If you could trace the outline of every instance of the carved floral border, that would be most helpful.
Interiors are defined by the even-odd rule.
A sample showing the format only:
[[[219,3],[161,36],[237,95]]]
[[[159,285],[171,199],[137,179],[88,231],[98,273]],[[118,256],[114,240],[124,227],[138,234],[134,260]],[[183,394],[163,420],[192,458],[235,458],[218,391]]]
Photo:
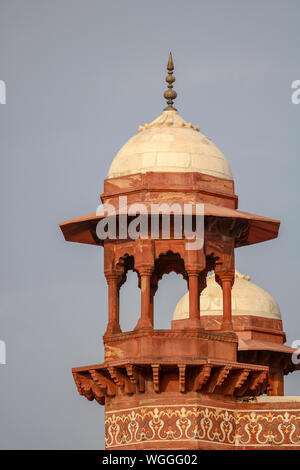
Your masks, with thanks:
[[[171,405],[173,406],[142,407],[114,412],[107,412],[105,421],[106,435],[106,449],[140,444],[144,442],[179,441],[186,441],[197,440],[210,443],[232,445],[239,447],[244,446],[285,446],[300,447],[300,410],[245,410],[239,411],[222,408],[207,407],[195,405]]]

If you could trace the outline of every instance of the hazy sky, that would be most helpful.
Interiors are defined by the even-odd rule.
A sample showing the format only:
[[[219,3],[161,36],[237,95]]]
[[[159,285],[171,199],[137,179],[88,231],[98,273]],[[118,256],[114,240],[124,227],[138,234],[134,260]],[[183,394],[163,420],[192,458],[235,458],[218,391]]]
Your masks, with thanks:
[[[0,77],[7,85],[7,105],[0,105],[1,182],[1,255],[0,338],[7,344],[7,365],[0,365],[0,447],[14,449],[104,448],[103,407],[78,395],[71,373],[72,366],[94,364],[103,360],[102,338],[107,320],[107,290],[103,270],[103,252],[101,248],[65,242],[58,226],[60,222],[95,210],[111,160],[125,141],[137,132],[138,126],[154,119],[162,112],[165,70],[169,50],[173,51],[176,73],[177,109],[187,121],[200,126],[202,132],[213,140],[229,160],[235,180],[240,209],[282,220],[279,238],[270,242],[236,250],[237,268],[274,296],[281,308],[288,344],[300,338],[299,287],[299,240],[300,106],[291,103],[291,82],[299,78],[300,1],[252,0],[186,0],[130,0],[124,1],[84,0],[0,0]],[[156,326],[169,327],[173,309],[186,290],[185,280],[174,274],[163,278],[156,297]],[[121,292],[121,324],[125,330],[135,325],[139,309],[139,293],[134,275],[130,275]],[[286,394],[300,394],[300,372],[286,378]]]

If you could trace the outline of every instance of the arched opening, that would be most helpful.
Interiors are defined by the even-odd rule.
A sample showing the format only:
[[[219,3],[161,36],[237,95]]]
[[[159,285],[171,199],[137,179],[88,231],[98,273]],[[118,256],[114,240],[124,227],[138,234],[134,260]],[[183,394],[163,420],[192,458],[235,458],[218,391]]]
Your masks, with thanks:
[[[159,282],[157,291],[154,298],[154,329],[171,329],[171,322],[173,318],[173,313],[178,302],[187,291],[187,283],[182,276],[172,271],[171,273],[164,275]]]
[[[135,327],[139,319],[140,315],[140,290],[138,286],[138,277],[136,271],[135,273],[132,269],[127,271],[126,280],[120,289],[120,312],[119,317],[121,330],[124,332],[128,331],[132,331]]]
[[[161,254],[155,262],[155,268],[154,270],[158,284],[158,288],[154,297],[154,329],[170,329],[174,310],[179,300],[187,291],[187,284],[185,279],[184,281],[185,272],[184,261],[179,254],[168,250],[168,252]]]

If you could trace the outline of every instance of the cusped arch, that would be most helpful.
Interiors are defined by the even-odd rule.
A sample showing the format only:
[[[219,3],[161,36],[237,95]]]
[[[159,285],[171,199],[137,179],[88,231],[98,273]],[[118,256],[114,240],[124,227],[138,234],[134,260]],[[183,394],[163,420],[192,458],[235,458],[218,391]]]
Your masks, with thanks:
[[[156,277],[157,283],[162,279],[163,275],[168,274],[172,272],[182,275],[185,280],[187,280],[187,276],[184,263],[184,260],[179,252],[175,252],[171,250],[167,250],[165,253],[161,253],[155,260],[154,267],[154,273]]]

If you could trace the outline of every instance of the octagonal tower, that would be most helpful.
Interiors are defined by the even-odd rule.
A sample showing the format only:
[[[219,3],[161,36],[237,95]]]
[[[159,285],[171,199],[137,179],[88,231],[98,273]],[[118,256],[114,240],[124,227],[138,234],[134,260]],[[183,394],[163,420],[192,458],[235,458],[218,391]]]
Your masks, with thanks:
[[[80,394],[105,406],[106,422],[106,448],[111,449],[164,449],[235,448],[237,441],[236,419],[235,414],[238,401],[244,397],[255,397],[265,393],[270,387],[269,366],[238,356],[238,336],[232,320],[231,291],[235,278],[234,248],[277,238],[279,221],[240,211],[231,171],[228,161],[212,141],[199,132],[199,128],[185,121],[172,105],[177,93],[173,90],[173,62],[170,54],[167,77],[168,89],[165,93],[167,107],[160,116],[151,123],[140,126],[138,134],[130,139],[117,154],[111,165],[101,198],[104,206],[101,210],[60,224],[66,240],[104,247],[104,272],[108,286],[108,321],[104,339],[105,363],[73,369],[74,378]],[[181,274],[188,284],[188,310],[184,318],[173,321],[171,330],[155,330],[153,326],[154,302],[160,279],[172,271]],[[129,270],[136,271],[141,295],[140,317],[133,331],[121,332],[119,320],[119,291],[126,288],[126,275]],[[207,287],[207,273],[213,271],[222,293],[222,305],[221,320],[215,328],[207,328],[201,317],[200,300],[202,291]],[[130,225],[138,216],[143,217],[143,228],[136,237],[130,236]],[[169,234],[163,233],[162,217],[169,215]],[[203,235],[198,239],[194,229],[200,219]],[[189,231],[177,222],[189,219]],[[112,237],[109,226],[116,228]],[[159,225],[153,230],[155,220]]]

